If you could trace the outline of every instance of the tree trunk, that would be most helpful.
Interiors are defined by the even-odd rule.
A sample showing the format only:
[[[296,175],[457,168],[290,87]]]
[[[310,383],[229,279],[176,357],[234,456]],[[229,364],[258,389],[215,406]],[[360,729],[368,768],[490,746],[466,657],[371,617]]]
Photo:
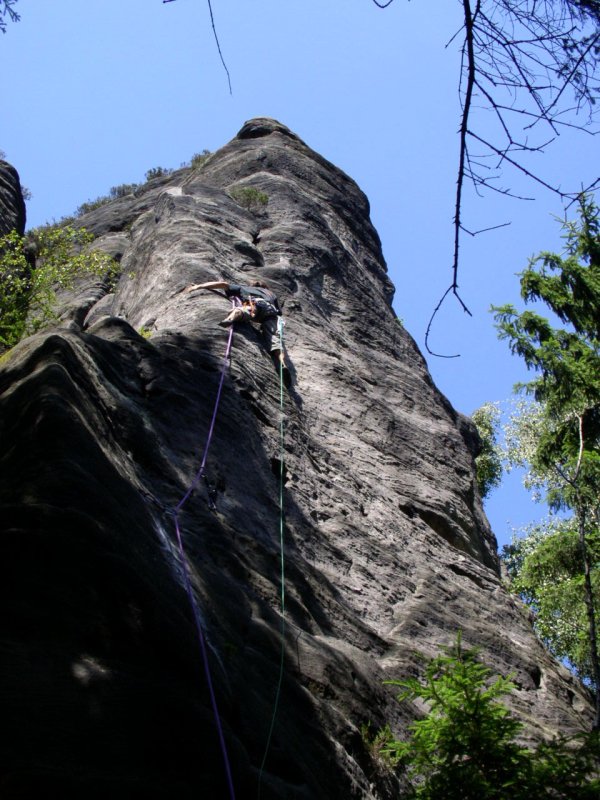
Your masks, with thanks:
[[[585,534],[585,509],[580,507],[577,512],[580,546],[584,571],[585,600],[587,611],[589,631],[591,660],[595,687],[595,718],[592,730],[600,730],[600,667],[597,643],[596,620],[590,568],[589,551]]]

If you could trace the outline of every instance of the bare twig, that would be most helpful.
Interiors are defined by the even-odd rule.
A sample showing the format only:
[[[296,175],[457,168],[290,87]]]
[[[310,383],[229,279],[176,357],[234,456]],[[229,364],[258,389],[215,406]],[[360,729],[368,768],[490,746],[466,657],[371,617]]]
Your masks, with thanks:
[[[600,39],[600,35],[596,35],[591,41],[589,45],[577,61],[569,74],[565,79],[561,88],[555,97],[553,101],[546,110],[550,112],[554,106],[555,106],[566,89],[571,85],[575,75],[581,65],[589,55],[591,51],[595,48]]]
[[[453,275],[451,288],[456,294],[458,275],[458,267],[460,240],[462,201],[462,196],[465,174],[465,164],[468,154],[467,141],[468,124],[474,85],[476,77],[473,38],[473,17],[469,0],[463,0],[463,6],[465,26],[465,46],[467,57],[467,83],[460,125],[459,162],[455,200],[454,229],[454,250],[452,270]],[[447,291],[441,301],[446,297]],[[476,7],[479,8],[479,0]]]
[[[447,359],[460,357],[460,354],[446,355],[437,353],[431,350],[428,343],[433,322],[437,314],[441,308],[447,296],[451,292],[455,295],[464,312],[472,317],[472,313],[463,301],[458,292],[457,286],[456,288],[452,283],[446,290],[440,299],[431,316],[427,328],[425,338],[425,345],[428,352],[433,356]]]
[[[473,237],[474,237],[482,233],[488,232],[509,226],[513,223],[509,222],[505,222],[500,224],[481,229],[473,232],[469,230],[463,226],[462,229],[463,231]]]
[[[505,160],[528,177],[543,186],[550,191],[562,198],[572,197],[573,192],[565,192],[550,184],[540,178],[513,159],[508,156],[506,151],[502,151],[497,148],[490,142],[480,137],[472,131],[468,129],[467,134],[480,142]]]
[[[6,24],[5,17],[8,16],[12,22],[17,22],[20,20],[20,16],[12,7],[18,0],[0,0],[0,32],[5,33],[6,31]]]

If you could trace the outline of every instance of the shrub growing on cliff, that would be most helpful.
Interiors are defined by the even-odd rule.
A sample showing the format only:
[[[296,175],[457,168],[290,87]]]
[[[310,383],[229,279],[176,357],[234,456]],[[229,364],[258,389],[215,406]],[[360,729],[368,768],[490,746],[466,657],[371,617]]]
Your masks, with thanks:
[[[102,252],[88,249],[94,236],[83,229],[49,227],[40,229],[28,238],[21,236],[14,231],[0,238],[0,350],[12,347],[24,336],[32,333],[56,319],[55,308],[57,289],[71,289],[77,277],[88,275],[108,279],[115,274],[117,266],[110,256]],[[32,266],[26,252],[36,249],[36,267]]]
[[[116,199],[124,197],[134,193],[139,188],[139,184],[135,183],[129,184],[122,184],[115,186],[111,187],[109,194],[110,199]]]
[[[150,169],[145,173],[145,177],[146,183],[154,179],[167,176],[174,170],[158,166]]]
[[[405,764],[413,784],[411,796],[420,800],[547,800],[593,800],[600,790],[600,752],[598,734],[584,734],[571,740],[561,738],[540,745],[536,751],[525,749],[515,740],[523,726],[499,700],[515,688],[508,677],[493,676],[490,669],[478,660],[477,650],[463,650],[460,633],[454,645],[428,663],[422,681],[415,678],[388,682],[403,688],[398,700],[423,700],[430,709],[425,716],[412,724],[409,741],[389,739],[382,749],[395,764]]]
[[[502,476],[502,461],[497,440],[497,435],[500,413],[498,406],[492,403],[486,403],[472,413],[471,418],[476,427],[480,437],[481,447],[480,453],[475,459],[476,475],[479,491],[482,498],[486,498],[492,490],[500,484]]]
[[[212,153],[207,149],[203,149],[201,153],[197,153],[192,156],[191,161],[191,169],[199,169],[205,163]]]
[[[93,200],[89,200],[83,203],[78,206],[75,212],[75,216],[78,217],[88,213],[108,203],[112,198],[107,195],[105,196],[99,196]]]
[[[234,187],[229,192],[230,197],[241,206],[251,211],[256,211],[260,210],[266,206],[268,202],[268,195],[260,191],[253,187]]]

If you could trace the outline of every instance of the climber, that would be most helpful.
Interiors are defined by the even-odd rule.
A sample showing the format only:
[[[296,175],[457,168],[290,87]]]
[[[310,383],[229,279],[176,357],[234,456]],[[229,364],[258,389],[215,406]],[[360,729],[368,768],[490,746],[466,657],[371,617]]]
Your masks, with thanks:
[[[191,292],[198,289],[224,290],[227,297],[236,297],[241,301],[241,305],[233,309],[219,324],[225,327],[241,320],[247,319],[260,324],[266,347],[270,354],[276,368],[281,369],[284,382],[288,388],[291,383],[290,372],[286,364],[280,327],[283,323],[277,297],[264,282],[254,281],[247,285],[234,284],[223,281],[213,281],[186,287],[185,292]]]

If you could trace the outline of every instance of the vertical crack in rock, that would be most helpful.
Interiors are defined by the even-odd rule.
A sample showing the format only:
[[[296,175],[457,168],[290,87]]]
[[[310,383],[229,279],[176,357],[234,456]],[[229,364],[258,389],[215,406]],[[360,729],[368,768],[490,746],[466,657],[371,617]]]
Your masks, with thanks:
[[[230,305],[216,292],[184,293],[185,286],[219,278],[232,282],[265,279],[282,301],[293,386],[284,395],[284,470],[286,617],[281,697],[261,786],[264,798],[396,798],[398,779],[375,772],[359,731],[365,721],[405,731],[417,709],[399,705],[384,680],[416,673],[420,655],[431,657],[461,629],[466,645],[477,645],[493,670],[515,673],[519,688],[510,699],[532,739],[585,725],[592,715],[586,692],[538,644],[524,610],[502,587],[493,537],[477,494],[473,461],[477,439],[472,426],[435,388],[419,350],[393,314],[391,284],[366,198],[354,182],[275,120],[255,119],[198,170],[182,169],[80,218],[99,246],[119,256],[123,270],[114,294],[100,297],[82,287],[66,302],[63,325],[25,340],[4,359],[0,373],[0,484],[4,554],[2,649],[3,720],[9,743],[2,754],[2,783],[6,797],[74,796],[226,797],[225,773],[193,622],[174,542],[172,510],[191,484],[208,433],[228,333],[218,326]],[[279,380],[256,328],[237,327],[205,474],[179,516],[192,581],[206,634],[210,664],[238,798],[255,796],[278,683],[281,643],[279,521]],[[244,203],[236,186],[265,194],[266,204]]]

